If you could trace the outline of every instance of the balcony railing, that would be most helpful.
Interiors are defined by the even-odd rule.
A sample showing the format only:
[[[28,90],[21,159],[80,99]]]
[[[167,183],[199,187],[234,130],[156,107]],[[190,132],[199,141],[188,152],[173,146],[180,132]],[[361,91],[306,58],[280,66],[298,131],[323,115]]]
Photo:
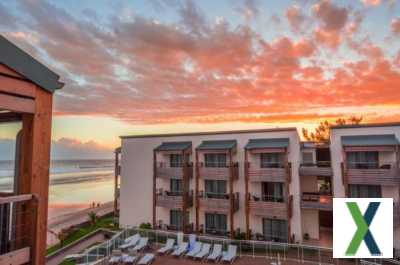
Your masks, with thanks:
[[[375,167],[370,164],[363,164],[363,165],[359,163],[355,164],[348,163],[345,172],[347,179],[348,184],[354,184],[377,185],[382,185],[391,186],[400,184],[400,173],[399,169],[397,165],[393,163]]]
[[[229,178],[231,170],[232,170],[232,177],[234,180],[238,179],[239,173],[239,167],[237,162],[225,165],[221,165],[209,167],[203,163],[199,163],[199,173],[200,177],[204,179],[217,180],[229,180]]]
[[[332,195],[326,195],[315,193],[303,193],[301,196],[301,207],[304,209],[309,209],[328,210],[332,210]]]
[[[7,194],[0,194],[0,264],[25,264],[30,262],[30,255],[31,247],[35,238],[34,237],[34,229],[36,225],[37,215],[37,200],[30,194],[5,196]]]
[[[157,162],[156,173],[156,177],[169,179],[171,178],[182,179],[184,170],[182,166],[183,165],[179,165],[182,167],[171,167],[169,163],[159,162],[158,164]],[[191,163],[187,163],[185,169],[186,175],[190,178],[194,177],[193,176],[193,164]]]
[[[285,199],[281,197],[277,198],[268,196],[256,196],[249,194],[249,205],[250,213],[256,216],[264,217],[269,218],[276,218],[284,220],[288,218],[288,205]]]
[[[206,193],[202,191],[200,191],[199,196],[199,201],[200,207],[206,211],[213,211],[217,212],[226,213],[230,211],[230,198],[229,194],[220,194]],[[232,195],[234,195],[233,202],[233,211],[236,212],[239,208],[239,193],[237,192]]]
[[[300,176],[333,176],[333,173],[330,161],[319,161],[316,163],[303,163],[300,165],[299,172]]]
[[[287,180],[288,167],[284,165],[283,164],[278,166],[272,167],[260,167],[260,166],[249,163],[249,180],[252,182],[286,182]]]
[[[181,192],[173,192],[163,191],[159,190],[157,193],[156,200],[156,205],[162,207],[163,207],[171,209],[182,209],[183,207],[183,193]],[[193,192],[192,189],[189,193],[187,204],[187,207],[192,207],[193,205]]]

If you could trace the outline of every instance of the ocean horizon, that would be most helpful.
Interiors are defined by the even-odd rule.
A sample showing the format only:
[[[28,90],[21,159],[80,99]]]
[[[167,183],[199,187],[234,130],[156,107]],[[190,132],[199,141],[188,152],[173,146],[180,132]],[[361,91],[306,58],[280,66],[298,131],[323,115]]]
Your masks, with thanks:
[[[93,203],[100,204],[114,200],[114,159],[84,159],[68,160],[64,159],[62,160],[52,160],[50,167],[49,205],[49,219],[62,215],[72,213],[90,207]],[[14,160],[0,160],[0,192],[12,191],[14,174]]]

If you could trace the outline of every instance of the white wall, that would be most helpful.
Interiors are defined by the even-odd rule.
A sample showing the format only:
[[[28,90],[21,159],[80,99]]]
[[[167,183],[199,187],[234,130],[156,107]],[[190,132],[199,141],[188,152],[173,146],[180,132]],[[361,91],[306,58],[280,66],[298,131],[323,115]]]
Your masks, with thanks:
[[[240,192],[240,202],[239,211],[235,213],[234,220],[235,229],[238,228],[245,232],[245,219],[244,198],[245,194],[244,171],[244,148],[249,139],[266,138],[290,138],[289,153],[288,159],[292,164],[292,181],[290,187],[290,193],[298,196],[293,196],[293,215],[291,225],[291,231],[295,234],[296,240],[302,239],[301,226],[300,199],[299,195],[300,188],[298,170],[300,159],[300,140],[297,131],[293,130],[286,131],[252,132],[234,134],[234,133],[206,135],[189,135],[185,136],[161,137],[123,138],[122,143],[121,174],[121,204],[120,223],[124,226],[131,226],[138,225],[143,222],[152,222],[152,189],[153,167],[153,149],[163,142],[176,141],[191,141],[194,153],[197,146],[204,140],[220,140],[237,139],[237,154],[234,156],[239,163],[239,178],[234,184],[234,192]],[[191,220],[193,220],[194,212],[194,207],[192,207],[191,214]],[[160,212],[157,206],[157,213],[160,217]],[[200,216],[200,221],[205,217]],[[163,219],[166,217],[162,214]]]
[[[319,239],[319,212],[318,210],[310,209],[303,209],[302,212],[302,229],[303,235],[307,233],[309,234],[310,239]]]

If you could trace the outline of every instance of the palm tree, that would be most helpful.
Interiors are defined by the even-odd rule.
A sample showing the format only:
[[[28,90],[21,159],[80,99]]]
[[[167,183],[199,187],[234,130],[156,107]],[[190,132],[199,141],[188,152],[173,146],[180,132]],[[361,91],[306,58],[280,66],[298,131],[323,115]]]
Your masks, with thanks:
[[[96,223],[98,219],[98,217],[96,213],[92,211],[88,213],[89,220],[92,226],[94,226]]]

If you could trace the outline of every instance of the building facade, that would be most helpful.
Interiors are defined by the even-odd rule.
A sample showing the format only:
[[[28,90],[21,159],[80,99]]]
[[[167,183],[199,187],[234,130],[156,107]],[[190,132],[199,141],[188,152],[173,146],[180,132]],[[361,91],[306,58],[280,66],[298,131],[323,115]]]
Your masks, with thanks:
[[[376,124],[332,127],[329,143],[301,142],[296,128],[238,131],[138,136],[122,136],[120,180],[120,225],[125,226],[136,226],[142,223],[150,223],[154,228],[231,237],[236,237],[270,241],[307,243],[330,247],[332,243],[332,197],[392,197],[395,202],[395,246],[400,248],[398,225],[400,221],[398,208],[400,175],[399,170],[399,153],[400,123],[396,124]]]

